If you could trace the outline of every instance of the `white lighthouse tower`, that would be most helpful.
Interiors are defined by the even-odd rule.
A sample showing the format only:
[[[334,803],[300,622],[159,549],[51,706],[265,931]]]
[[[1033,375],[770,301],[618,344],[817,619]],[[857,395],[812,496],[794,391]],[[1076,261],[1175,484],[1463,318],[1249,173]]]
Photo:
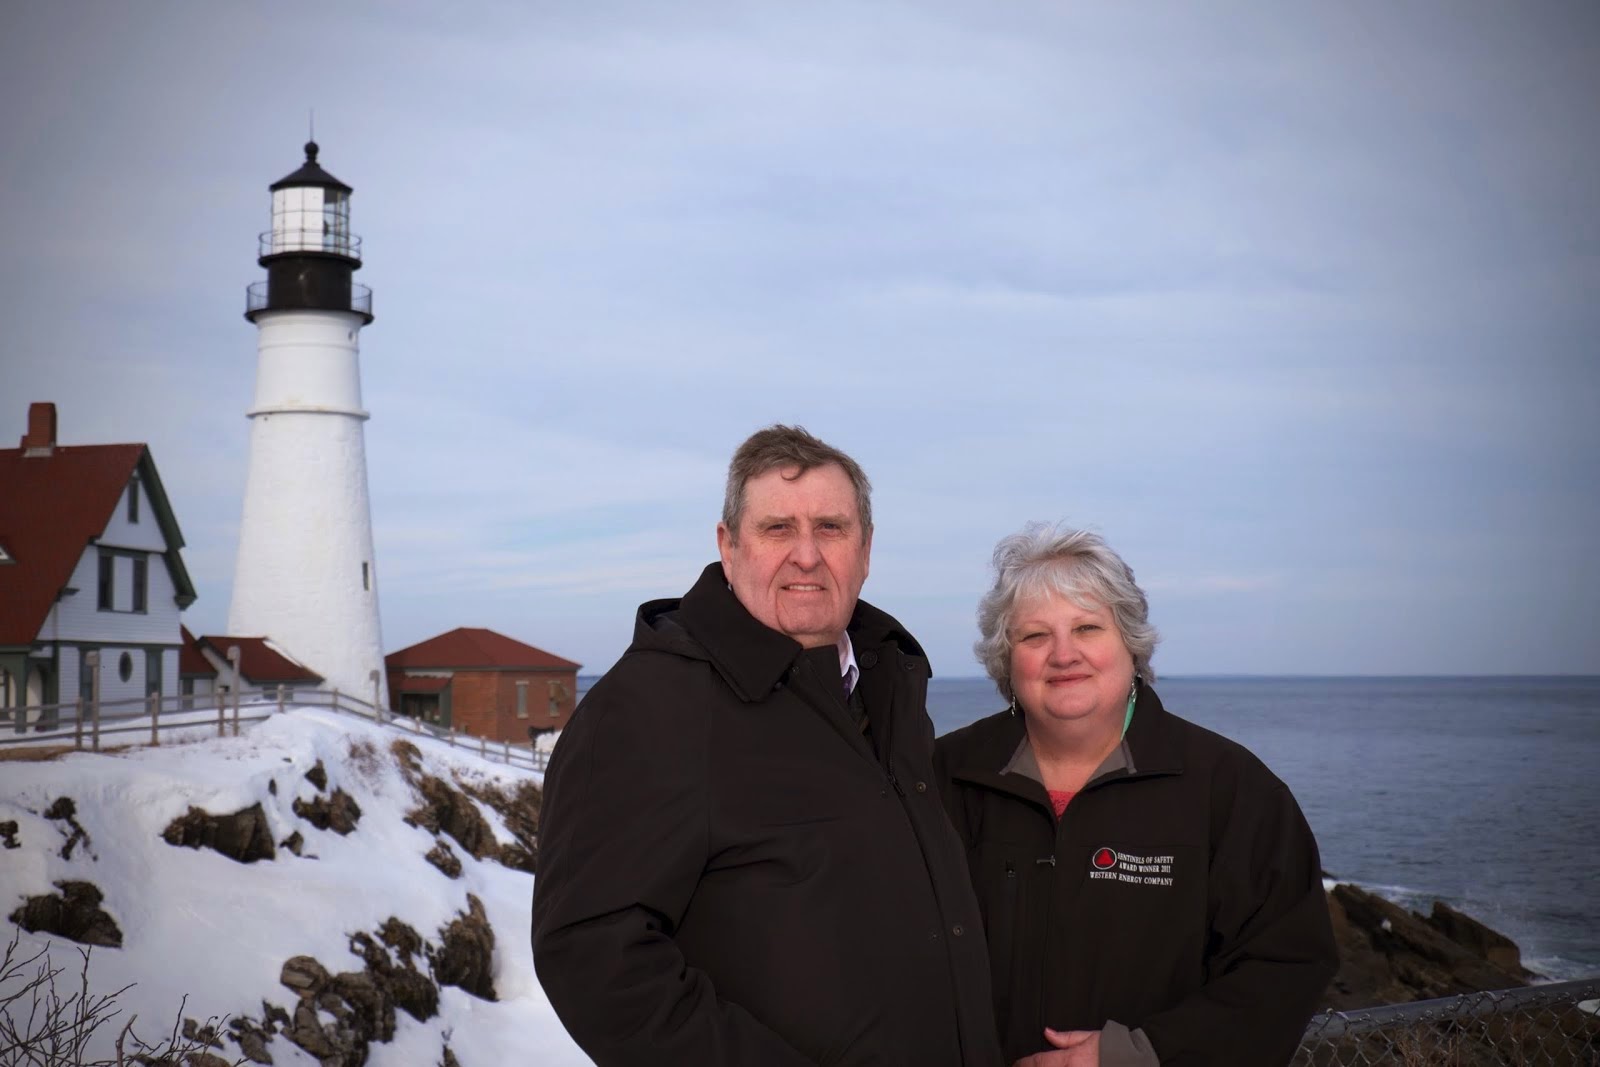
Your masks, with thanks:
[[[246,316],[258,329],[257,378],[250,418],[250,456],[228,629],[234,635],[268,637],[339,690],[387,706],[365,452],[358,346],[360,328],[371,322],[371,291],[351,278],[360,265],[360,239],[349,232],[350,189],[317,164],[318,145],[306,143],[304,165],[272,185],[271,229],[259,236],[259,261],[268,277],[249,286]]]

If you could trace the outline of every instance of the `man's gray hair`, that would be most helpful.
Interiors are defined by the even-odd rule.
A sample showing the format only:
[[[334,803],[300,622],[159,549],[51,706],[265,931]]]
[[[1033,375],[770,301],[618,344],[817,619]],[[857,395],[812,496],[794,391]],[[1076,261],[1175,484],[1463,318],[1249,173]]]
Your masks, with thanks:
[[[1147,683],[1156,679],[1150,660],[1160,635],[1148,622],[1148,603],[1129,566],[1095,533],[1060,525],[1030,521],[1022,531],[1000,540],[994,552],[995,585],[980,600],[978,611],[979,638],[973,650],[1004,698],[1012,699],[1010,664],[1011,646],[1009,624],[1018,604],[1053,592],[1087,608],[1087,597],[1103,603],[1111,612],[1123,642],[1132,657],[1137,674]]]
[[[735,452],[729,467],[722,516],[732,542],[737,543],[746,501],[746,487],[749,481],[775,469],[797,468],[795,478],[815,468],[835,464],[841,467],[851,482],[856,498],[863,543],[872,531],[870,483],[862,468],[848,455],[813,436],[802,427],[776,424],[758,431],[743,442]]]

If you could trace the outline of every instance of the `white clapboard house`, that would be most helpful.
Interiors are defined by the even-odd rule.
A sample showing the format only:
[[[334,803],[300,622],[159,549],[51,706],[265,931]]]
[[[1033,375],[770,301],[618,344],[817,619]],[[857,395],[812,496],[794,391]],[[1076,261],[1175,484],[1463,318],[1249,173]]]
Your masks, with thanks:
[[[144,444],[63,445],[58,442],[55,404],[33,403],[19,448],[0,449],[0,728],[25,729],[29,724],[50,725],[56,713],[38,709],[89,697],[93,682],[85,666],[87,653],[99,653],[99,696],[103,702],[160,694],[170,698],[179,692],[180,611],[195,599],[195,591],[181,557],[182,537],[148,448]]]

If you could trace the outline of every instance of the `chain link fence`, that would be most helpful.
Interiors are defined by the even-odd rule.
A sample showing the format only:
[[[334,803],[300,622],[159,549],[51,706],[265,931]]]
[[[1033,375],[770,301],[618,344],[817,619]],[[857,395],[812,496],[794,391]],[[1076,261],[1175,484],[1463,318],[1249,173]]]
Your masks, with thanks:
[[[1358,1065],[1395,1065],[1409,1067],[1600,1067],[1600,977],[1576,981],[1495,991],[1346,1012],[1327,1012],[1311,1019],[1292,1067],[1354,1067]]]

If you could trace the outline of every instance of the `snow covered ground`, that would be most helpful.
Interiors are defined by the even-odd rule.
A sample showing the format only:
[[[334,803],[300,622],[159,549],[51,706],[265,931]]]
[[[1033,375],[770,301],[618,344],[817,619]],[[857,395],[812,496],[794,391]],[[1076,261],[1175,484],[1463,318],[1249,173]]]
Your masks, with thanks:
[[[482,759],[460,748],[322,709],[295,708],[248,727],[240,738],[207,736],[102,754],[69,754],[43,762],[0,761],[0,823],[17,822],[16,847],[0,851],[0,921],[33,896],[56,894],[55,882],[90,881],[105,895],[101,905],[122,931],[122,948],[94,947],[90,977],[96,993],[136,983],[119,1001],[124,1014],[137,1012],[141,1037],[164,1035],[187,994],[186,1016],[263,1015],[263,1000],[293,1010],[297,994],[279,982],[282,964],[295,955],[313,956],[332,972],[363,969],[347,939],[397,916],[428,940],[466,909],[469,892],[481,900],[494,931],[493,1003],[442,985],[438,1015],[424,1023],[399,1010],[393,1042],[372,1045],[368,1064],[437,1065],[447,1044],[462,1067],[588,1064],[557,1020],[533,974],[529,945],[531,875],[455,850],[463,869],[454,880],[423,858],[441,838],[404,820],[420,799],[389,748],[402,736],[421,752],[421,771],[445,781],[511,786],[539,776]],[[280,847],[274,859],[242,864],[212,850],[169,845],[162,830],[193,806],[221,816],[260,803],[276,843],[299,831],[305,840],[301,856]],[[293,810],[294,801],[326,796],[337,788],[352,796],[362,812],[349,835],[317,829]],[[88,840],[61,856],[69,830],[44,814],[60,797],[71,797]],[[23,955],[49,943],[52,959],[74,978],[79,960],[73,942],[22,932]],[[267,1046],[276,1065],[314,1065],[317,1060],[279,1034]],[[497,812],[479,804],[498,841],[513,839]],[[325,791],[304,777],[320,760],[328,777]],[[108,1056],[115,1026],[102,1031],[98,1054]],[[14,923],[0,922],[0,944],[18,931]],[[220,1051],[232,1059],[240,1050],[230,1042]]]

